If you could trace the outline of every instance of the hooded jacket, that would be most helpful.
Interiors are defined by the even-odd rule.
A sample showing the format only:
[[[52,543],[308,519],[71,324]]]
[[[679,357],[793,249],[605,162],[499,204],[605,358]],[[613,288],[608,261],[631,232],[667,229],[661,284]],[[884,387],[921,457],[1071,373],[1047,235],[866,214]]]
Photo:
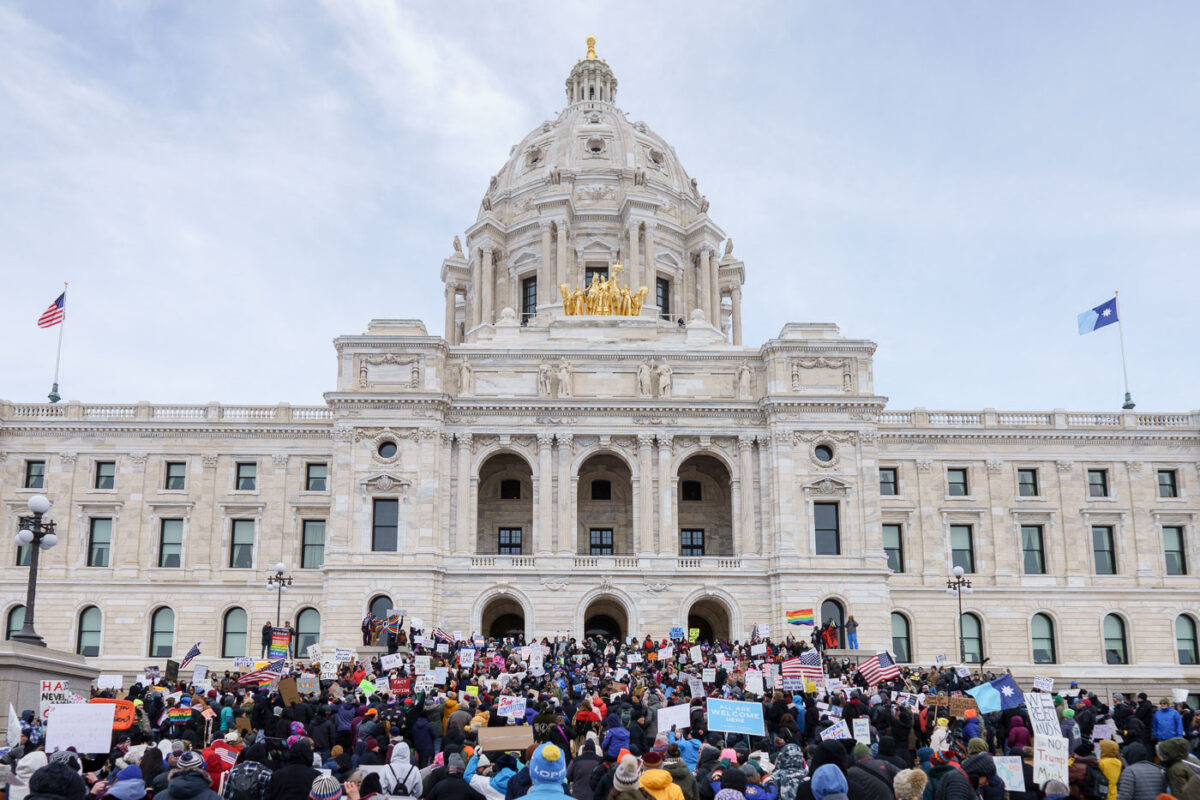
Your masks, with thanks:
[[[118,800],[140,800],[146,796],[146,786],[144,780],[140,778],[127,778],[119,781],[111,786],[106,793],[104,797],[112,797]]]
[[[47,765],[49,759],[43,750],[36,750],[27,753],[18,760],[15,770],[11,773],[8,794],[8,800],[25,800],[30,791],[29,784],[32,777],[38,770]]]
[[[86,785],[81,777],[75,770],[63,763],[52,763],[38,770],[29,780],[29,798],[36,800],[83,800],[88,794]]]
[[[577,800],[591,800],[593,789],[590,782],[591,775],[602,760],[595,750],[594,746],[585,745],[583,750],[569,764],[566,777],[570,790],[570,794]]]
[[[1108,740],[1101,740],[1099,743],[1101,756],[1099,760],[1100,768],[1109,782],[1109,789],[1105,800],[1116,800],[1119,787],[1119,780],[1123,765],[1119,757],[1119,748],[1115,742]]]
[[[264,800],[306,800],[311,789],[313,780],[320,774],[312,765],[313,755],[307,741],[302,739],[289,748],[284,758],[284,766],[272,773],[264,793]]]
[[[699,800],[699,786],[695,778],[681,757],[665,759],[663,763],[663,770],[670,775],[672,780],[679,788],[683,796],[683,800]]]
[[[1159,742],[1170,739],[1185,736],[1181,717],[1178,711],[1170,707],[1157,709],[1153,716],[1151,729],[1154,740]]]
[[[971,756],[962,762],[962,766],[973,786],[977,789],[980,800],[1007,800],[1006,787],[1002,779],[998,777],[992,755],[985,752]],[[987,778],[987,784],[982,786],[980,784],[982,778]]]
[[[1183,790],[1192,774],[1192,770],[1183,762],[1188,761],[1194,764],[1199,763],[1189,755],[1189,746],[1187,740],[1181,737],[1175,737],[1159,743],[1157,748],[1160,759],[1166,770],[1168,786],[1168,791],[1176,797],[1180,797]]]
[[[176,772],[174,776],[170,777],[165,792],[154,796],[171,800],[220,800],[220,796],[211,789],[211,781],[207,773],[201,770],[188,769]],[[304,792],[305,799],[308,793],[308,787]],[[314,774],[320,774],[313,770]],[[311,779],[308,786],[311,787]]]
[[[1118,783],[1118,800],[1156,800],[1157,796],[1166,791],[1167,775],[1163,768],[1147,759],[1146,747],[1136,742],[1126,746],[1123,754],[1127,762],[1121,773]]]
[[[628,749],[630,742],[630,732],[621,726],[620,718],[613,712],[604,719],[605,731],[602,742],[602,748],[606,757],[615,759],[622,749]]]
[[[640,775],[639,786],[647,791],[657,800],[684,800],[683,792],[675,783],[670,773],[664,769],[648,769]]]
[[[407,743],[400,741],[393,745],[391,757],[387,769],[381,772],[381,784],[385,794],[390,795],[398,794],[396,788],[402,785],[406,787],[409,797],[421,797],[423,784],[420,772],[411,762],[411,752]]]

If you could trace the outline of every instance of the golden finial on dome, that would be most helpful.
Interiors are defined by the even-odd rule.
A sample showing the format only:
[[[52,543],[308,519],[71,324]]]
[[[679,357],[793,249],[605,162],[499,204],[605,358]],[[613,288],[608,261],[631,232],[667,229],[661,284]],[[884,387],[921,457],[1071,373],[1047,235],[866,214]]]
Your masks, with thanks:
[[[596,60],[597,58],[595,47],[596,39],[594,35],[589,35],[586,39],[587,51],[586,56],[586,60]]]

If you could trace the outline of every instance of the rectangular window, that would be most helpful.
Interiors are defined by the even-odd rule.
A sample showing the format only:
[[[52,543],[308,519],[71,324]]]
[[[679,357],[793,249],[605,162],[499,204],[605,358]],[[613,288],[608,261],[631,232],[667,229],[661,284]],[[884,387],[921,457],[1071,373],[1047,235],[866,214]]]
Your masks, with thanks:
[[[30,564],[31,545],[17,545],[16,566],[29,566]]]
[[[499,542],[498,553],[501,555],[520,555],[522,552],[522,528],[500,528],[498,532],[499,536]]]
[[[521,499],[521,483],[519,479],[503,479],[500,483],[500,499],[505,500],[517,500]]]
[[[610,480],[593,480],[591,483],[591,499],[598,501],[610,501],[612,498],[612,488]]]
[[[372,550],[393,552],[397,551],[398,537],[398,509],[399,501],[395,499],[375,499],[374,504]]]
[[[236,465],[236,480],[235,489],[241,491],[252,491],[256,489],[256,482],[257,464],[252,462],[238,462]]]
[[[1167,575],[1187,575],[1186,559],[1184,547],[1184,529],[1180,526],[1163,526],[1163,533]]]
[[[953,496],[969,496],[968,477],[966,468],[949,468],[947,471],[948,495]]]
[[[898,489],[898,477],[896,468],[881,468],[879,471],[879,490],[881,495],[886,496],[895,496],[899,494]]]
[[[660,318],[669,319],[671,314],[670,301],[670,283],[669,279],[658,277],[656,280],[656,303],[659,307]]]
[[[158,567],[177,568],[181,567],[181,562],[183,538],[183,519],[162,519],[160,525],[160,539]]]
[[[883,544],[887,559],[889,569],[895,573],[904,573],[903,547],[902,542],[902,526],[898,524],[883,524]]]
[[[93,518],[90,520],[87,567],[108,567],[110,563],[110,556],[112,540],[112,518]]]
[[[689,480],[685,480],[680,482],[681,490],[681,500],[685,502],[702,502],[703,496],[702,484],[698,481]]]
[[[1108,490],[1107,471],[1103,469],[1087,469],[1088,487],[1088,496],[1092,498],[1108,497]]]
[[[816,555],[835,555],[840,554],[839,513],[838,503],[814,503],[814,511]]]
[[[328,490],[328,465],[323,463],[311,463],[306,465],[306,491],[315,492],[324,492]]]
[[[612,529],[591,529],[589,533],[589,553],[592,555],[613,555],[613,533]]]
[[[252,568],[253,564],[254,529],[254,521],[247,519],[237,519],[232,521],[230,557],[229,566],[233,568]]]
[[[116,464],[112,461],[97,461],[95,467],[96,467],[94,489],[110,490],[115,489],[115,484]]]
[[[165,466],[165,477],[164,490],[184,490],[186,487],[186,462],[167,462]]]
[[[1021,525],[1021,535],[1023,555],[1024,573],[1034,575],[1046,574],[1043,541],[1043,527],[1039,525]]]
[[[531,319],[536,315],[537,307],[537,276],[524,279],[521,284],[521,301],[522,305],[521,312],[523,321]]]
[[[700,557],[704,555],[704,529],[681,529],[681,556],[686,557]]]
[[[25,465],[24,488],[29,489],[43,489],[45,481],[45,461],[27,461]]]
[[[952,566],[961,566],[966,573],[975,573],[975,566],[973,548],[973,531],[971,525],[950,525],[952,556]]]
[[[304,520],[302,530],[302,540],[301,569],[318,569],[322,567],[324,550],[326,524],[325,520]]]
[[[585,269],[585,285],[584,290],[591,286],[594,278],[599,278],[603,280],[608,280],[609,271],[607,266],[587,266]]]
[[[1100,575],[1111,575],[1116,574],[1115,552],[1112,526],[1092,526],[1092,534],[1096,573]]]
[[[1159,498],[1178,498],[1177,475],[1175,470],[1158,470],[1157,475]]]
[[[1019,496],[1026,497],[1039,497],[1038,474],[1036,469],[1018,469],[1017,473]]]

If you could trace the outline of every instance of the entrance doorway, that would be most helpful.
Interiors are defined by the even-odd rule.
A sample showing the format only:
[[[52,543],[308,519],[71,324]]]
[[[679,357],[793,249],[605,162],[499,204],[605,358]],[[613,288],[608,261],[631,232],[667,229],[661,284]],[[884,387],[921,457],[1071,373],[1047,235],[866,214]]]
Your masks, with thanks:
[[[496,597],[489,601],[484,608],[481,617],[481,629],[483,634],[488,637],[517,639],[525,637],[526,625],[524,610],[518,601],[510,597]]]
[[[612,597],[600,597],[589,604],[584,615],[584,636],[598,636],[608,639],[623,639],[627,635],[628,627],[628,620],[623,605]]]
[[[732,627],[730,614],[724,603],[715,597],[702,597],[694,603],[688,611],[687,622],[688,633],[692,628],[699,629],[698,641],[730,640]]]

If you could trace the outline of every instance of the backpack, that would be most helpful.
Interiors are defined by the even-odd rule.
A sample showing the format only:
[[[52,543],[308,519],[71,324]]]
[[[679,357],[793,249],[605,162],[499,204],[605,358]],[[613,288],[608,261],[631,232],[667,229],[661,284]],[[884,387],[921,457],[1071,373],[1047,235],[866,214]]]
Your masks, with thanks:
[[[263,796],[257,773],[248,769],[230,771],[226,781],[224,796],[230,800],[258,800]]]
[[[1088,765],[1080,786],[1080,795],[1088,800],[1104,800],[1107,796],[1109,788],[1109,781],[1097,765]]]
[[[414,769],[410,763],[408,772],[406,772],[403,779],[397,776],[393,765],[389,764],[389,769],[395,781],[395,785],[390,793],[390,796],[397,796],[406,797],[411,796],[407,784],[407,779],[411,774]]]

